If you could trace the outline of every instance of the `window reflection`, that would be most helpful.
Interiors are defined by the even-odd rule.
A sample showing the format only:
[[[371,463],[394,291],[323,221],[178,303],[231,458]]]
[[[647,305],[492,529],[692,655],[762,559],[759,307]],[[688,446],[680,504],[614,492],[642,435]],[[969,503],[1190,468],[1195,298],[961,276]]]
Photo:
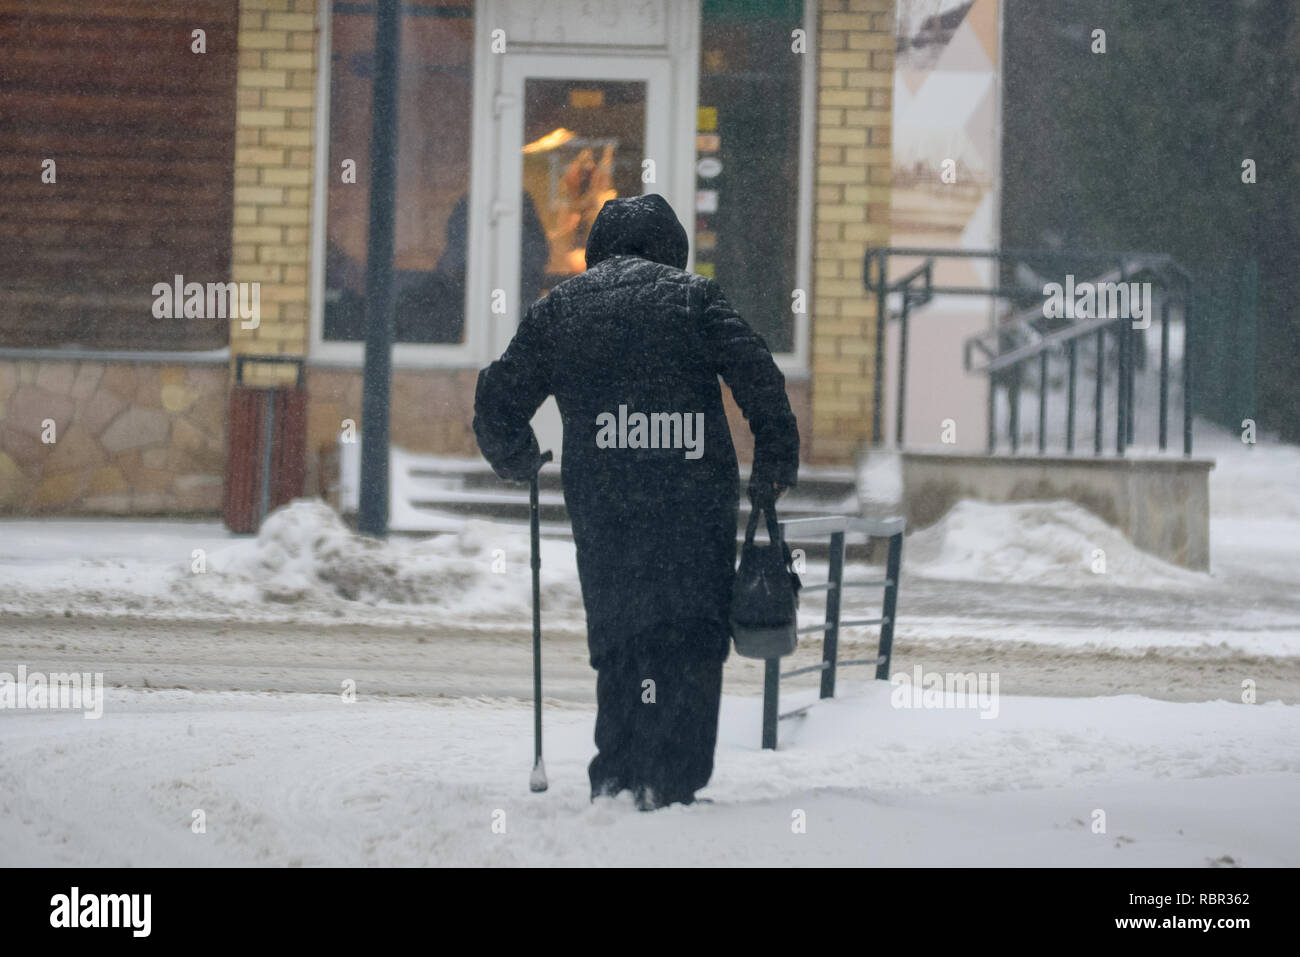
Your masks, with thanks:
[[[399,90],[394,279],[395,342],[458,343],[465,341],[465,275],[473,81],[472,74],[474,21],[472,0],[406,0],[402,7]],[[332,18],[330,141],[324,340],[357,342],[365,337],[365,279],[368,235],[369,159],[373,86],[375,8],[373,3],[335,2]],[[341,165],[347,158],[356,162],[356,183],[342,182]]]
[[[601,207],[608,199],[641,193],[641,166],[644,155],[646,86],[643,81],[605,81],[532,78],[525,82],[525,144],[522,157],[525,204],[532,206],[540,232],[532,232],[526,210],[521,237],[521,260],[525,281],[524,300],[525,304],[557,283],[585,270],[586,239]],[[537,270],[537,291],[530,299],[528,291],[533,269]]]

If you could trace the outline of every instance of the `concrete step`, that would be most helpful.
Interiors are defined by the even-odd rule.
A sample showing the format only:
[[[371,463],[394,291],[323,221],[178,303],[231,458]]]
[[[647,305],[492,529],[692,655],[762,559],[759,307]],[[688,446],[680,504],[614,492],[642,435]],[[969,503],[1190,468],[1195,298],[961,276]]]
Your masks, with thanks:
[[[528,493],[524,485],[502,481],[482,461],[439,459],[411,466],[402,487],[407,501],[415,508],[494,520],[528,520]],[[856,493],[851,469],[802,469],[799,485],[785,494],[779,504],[782,516],[797,517],[842,513],[846,509],[856,512]],[[567,522],[559,468],[544,468],[539,477],[539,513],[543,522]],[[738,498],[747,512],[744,493],[749,478],[747,468],[737,489]]]
[[[491,492],[509,491],[520,486],[502,481],[485,464],[478,468],[466,467],[452,471],[424,466],[411,468],[408,474],[413,482],[439,488]],[[856,480],[852,470],[836,469],[817,470],[804,466],[800,471],[798,485],[786,495],[818,499],[833,499],[840,501],[856,492]],[[562,486],[560,469],[549,465],[539,473],[539,491],[560,490]],[[739,486],[742,492],[749,482],[749,468],[742,468]]]
[[[478,518],[526,528],[529,516],[528,492],[525,486],[500,480],[482,460],[412,458],[403,485],[409,505],[419,512],[464,518]],[[853,469],[803,466],[798,486],[782,496],[778,508],[783,519],[858,513],[856,485]],[[571,538],[571,528],[562,493],[560,469],[548,465],[539,476],[539,515],[541,535],[550,538]],[[850,558],[857,561],[881,560],[880,544],[863,536],[849,536]],[[748,467],[743,467],[737,493],[740,504],[737,538],[742,541],[750,510],[744,493],[748,480]],[[800,541],[792,537],[791,543],[803,549],[810,559],[825,559],[829,549],[829,540]],[[766,531],[759,532],[760,541],[766,541]]]

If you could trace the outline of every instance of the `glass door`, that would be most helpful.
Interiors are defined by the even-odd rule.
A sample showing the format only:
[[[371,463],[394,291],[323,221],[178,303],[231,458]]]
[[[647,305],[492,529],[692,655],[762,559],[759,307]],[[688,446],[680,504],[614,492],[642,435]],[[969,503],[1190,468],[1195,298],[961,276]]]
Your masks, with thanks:
[[[494,356],[502,351],[529,305],[553,286],[585,270],[585,241],[600,207],[609,199],[653,192],[664,193],[685,223],[691,222],[691,210],[678,205],[683,199],[672,195],[668,91],[669,65],[665,59],[554,56],[550,55],[508,55],[498,105],[501,142],[498,163],[498,187],[492,209],[495,250],[494,289],[505,291],[505,310],[494,314]],[[559,459],[563,432],[553,397],[540,408],[532,423],[543,449],[551,448]]]

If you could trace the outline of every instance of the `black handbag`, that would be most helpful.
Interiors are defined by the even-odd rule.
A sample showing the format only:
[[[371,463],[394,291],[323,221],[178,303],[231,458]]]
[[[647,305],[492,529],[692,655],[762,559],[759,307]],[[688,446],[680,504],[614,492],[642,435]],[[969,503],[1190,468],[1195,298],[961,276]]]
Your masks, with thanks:
[[[759,659],[770,659],[792,654],[797,645],[797,620],[798,592],[802,585],[792,566],[791,550],[783,538],[773,505],[765,509],[755,508],[750,513],[740,561],[733,585],[730,623],[736,651],[741,656]],[[765,545],[755,544],[754,539],[760,512],[765,512],[770,542]]]

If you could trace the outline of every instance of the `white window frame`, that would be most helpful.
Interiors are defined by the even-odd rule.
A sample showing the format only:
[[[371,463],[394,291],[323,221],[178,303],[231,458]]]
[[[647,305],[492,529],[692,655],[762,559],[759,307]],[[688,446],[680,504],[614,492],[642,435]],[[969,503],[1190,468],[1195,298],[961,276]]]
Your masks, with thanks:
[[[817,16],[818,0],[803,0],[804,25],[807,45],[804,57],[800,104],[796,260],[796,287],[805,293],[805,310],[794,316],[794,348],[792,352],[774,354],[778,366],[789,379],[807,379],[811,378],[810,357],[810,323],[813,305],[811,300],[812,280],[813,218],[817,65]]]

